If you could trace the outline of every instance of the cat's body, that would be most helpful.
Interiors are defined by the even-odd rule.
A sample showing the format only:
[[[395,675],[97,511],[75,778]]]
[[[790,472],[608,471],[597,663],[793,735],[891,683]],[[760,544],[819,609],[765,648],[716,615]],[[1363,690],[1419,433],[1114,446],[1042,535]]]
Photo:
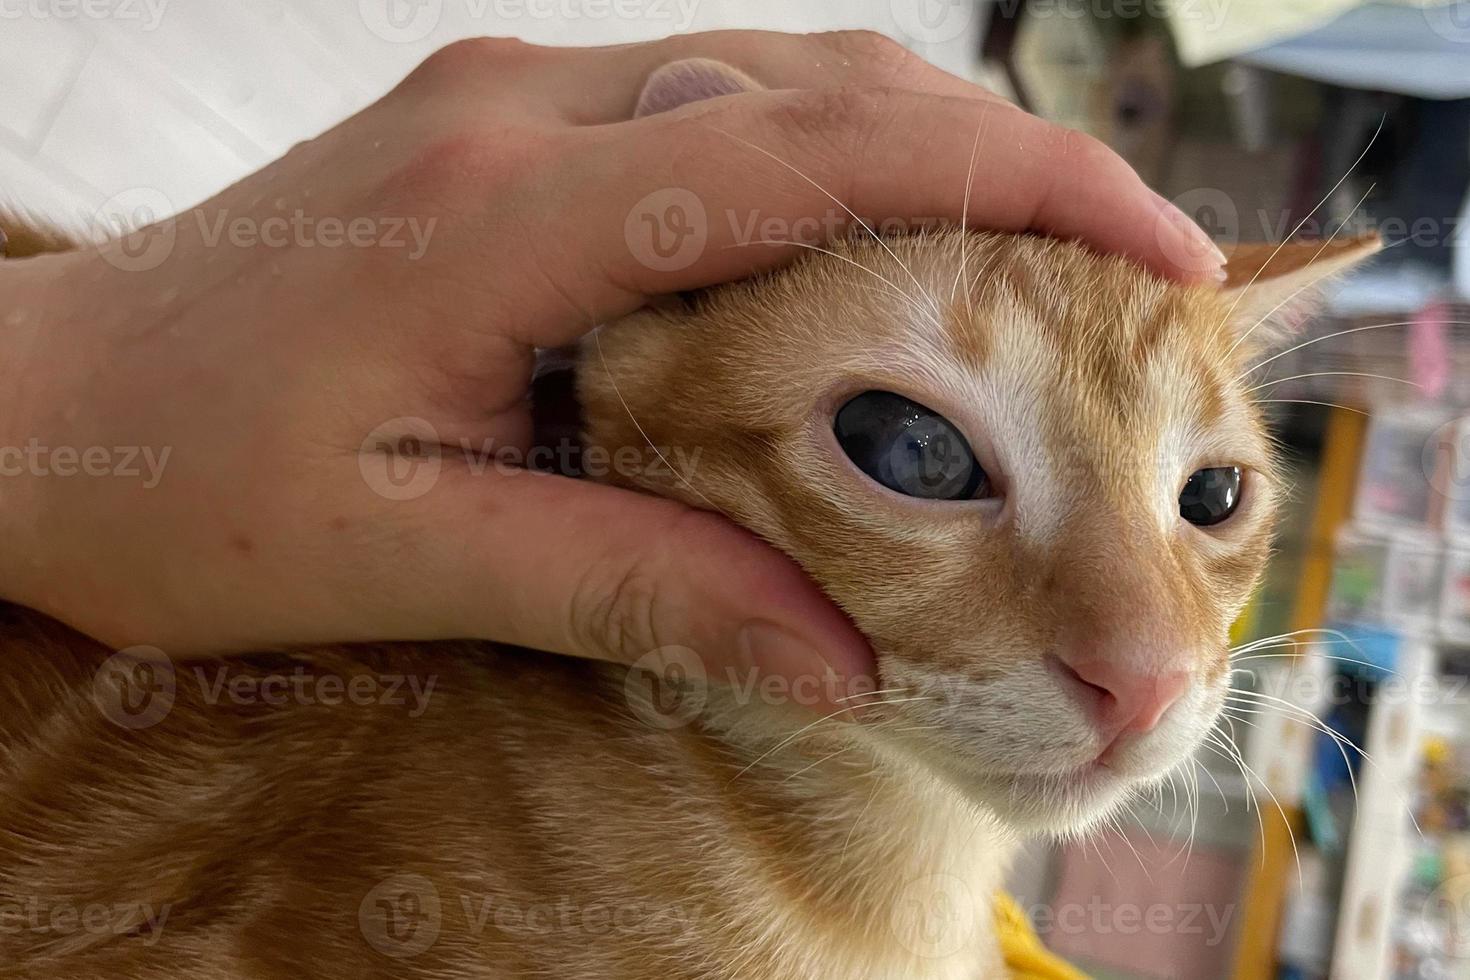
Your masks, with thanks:
[[[1264,275],[1251,303],[1210,288],[1170,285],[1123,262],[1038,238],[949,233],[821,255],[766,280],[716,290],[682,311],[646,311],[606,328],[584,349],[579,376],[590,442],[610,449],[651,444],[700,449],[693,471],[620,473],[614,481],[724,512],[793,555],[849,613],[878,650],[883,693],[859,699],[861,724],[824,721],[786,696],[700,676],[699,652],[659,651],[646,665],[678,664],[688,682],[674,699],[642,673],[480,644],[404,645],[142,666],[19,610],[7,610],[0,641],[0,976],[90,978],[667,978],[963,978],[1002,975],[988,908],[1014,841],[1025,832],[1082,828],[1185,759],[1216,719],[1229,670],[1225,635],[1264,563],[1271,526],[1270,445],[1242,378],[1256,345],[1236,341],[1301,285],[1302,257]],[[832,441],[832,413],[857,391],[898,391],[950,416],[984,458],[996,495],[948,502],[909,500],[868,481]],[[1065,676],[1076,650],[1176,684],[1147,719],[1108,719],[1105,684]],[[1232,463],[1250,471],[1239,513],[1213,531],[1180,522],[1179,486],[1198,468]],[[36,928],[14,914],[33,905],[41,919],[102,906],[127,928]],[[1263,252],[1235,270],[1240,283],[1268,264]],[[319,674],[334,676],[337,704],[324,704]],[[1330,253],[1340,266],[1365,246]]]
[[[445,644],[175,664],[172,707],[156,725],[120,728],[116,701],[99,711],[92,683],[109,653],[53,626],[18,623],[13,609],[3,623],[7,675],[0,745],[0,976],[91,978],[439,977],[470,978],[971,978],[999,973],[987,916],[1009,840],[930,775],[857,758],[812,766],[835,748],[822,738],[791,745],[744,770],[778,742],[771,732],[719,739],[711,722],[668,728],[651,725],[630,712],[621,669],[481,645]],[[314,677],[370,677],[373,695],[339,705],[271,704],[230,695],[304,669]],[[81,914],[106,909],[94,929],[50,917]]]

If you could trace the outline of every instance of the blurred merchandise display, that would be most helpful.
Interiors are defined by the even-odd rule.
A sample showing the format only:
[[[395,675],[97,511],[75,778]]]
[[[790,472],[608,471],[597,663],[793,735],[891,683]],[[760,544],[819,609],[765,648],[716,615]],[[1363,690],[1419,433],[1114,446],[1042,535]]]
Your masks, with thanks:
[[[1330,663],[1335,682],[1314,712],[1323,720],[1314,765],[1304,779],[1304,805],[1313,845],[1328,855],[1342,853],[1342,881],[1333,977],[1470,980],[1470,794],[1470,654],[1470,548],[1465,548],[1460,513],[1470,458],[1463,417],[1446,405],[1397,403],[1377,406],[1363,439],[1352,517],[1336,530],[1326,632],[1309,654]]]
[[[1463,720],[1431,713],[1422,742],[1420,775],[1413,803],[1415,820],[1422,834],[1415,842],[1412,865],[1399,898],[1393,938],[1393,976],[1398,980],[1470,980],[1470,736]]]
[[[1440,632],[1447,638],[1460,643],[1470,644],[1470,550],[1452,550],[1446,557],[1441,604]]]

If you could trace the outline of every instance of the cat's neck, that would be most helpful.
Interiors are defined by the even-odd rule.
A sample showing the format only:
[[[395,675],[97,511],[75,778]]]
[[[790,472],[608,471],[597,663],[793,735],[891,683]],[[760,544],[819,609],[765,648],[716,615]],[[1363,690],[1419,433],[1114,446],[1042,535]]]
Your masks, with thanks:
[[[824,964],[824,975],[913,978],[987,975],[999,963],[990,911],[1016,843],[1012,835],[918,762],[862,726],[831,722],[811,726],[810,719],[728,703],[715,691],[702,735],[718,743],[732,826],[753,831],[750,868],[784,900],[783,916],[801,916],[807,940],[841,962]]]

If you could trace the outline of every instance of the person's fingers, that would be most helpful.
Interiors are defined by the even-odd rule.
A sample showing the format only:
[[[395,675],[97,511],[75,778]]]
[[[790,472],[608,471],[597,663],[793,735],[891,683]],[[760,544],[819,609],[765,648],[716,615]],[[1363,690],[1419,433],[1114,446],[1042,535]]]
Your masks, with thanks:
[[[351,565],[332,572],[354,580],[332,582],[331,594],[361,597],[364,606],[349,613],[355,628],[373,636],[475,637],[590,658],[645,664],[670,647],[686,648],[684,667],[708,672],[710,680],[748,684],[753,676],[783,678],[794,702],[816,709],[844,706],[838,699],[869,682],[874,670],[871,650],[859,632],[788,557],[722,518],[670,500],[561,477],[507,468],[474,474],[450,468],[448,459],[435,487],[416,499],[384,501],[374,522],[398,530],[375,535],[392,553],[357,555]]]
[[[536,252],[537,271],[560,286],[546,308],[525,310],[523,342],[546,347],[567,343],[592,324],[637,307],[649,297],[721,283],[790,261],[800,246],[767,243],[771,237],[817,244],[849,222],[849,212],[871,219],[941,219],[975,228],[1039,232],[1082,241],[1103,252],[1128,256],[1163,274],[1188,281],[1212,278],[1221,261],[1205,233],[1147,187],[1122,159],[1091,137],[976,100],[883,89],[755,92],[708,101],[611,127],[576,130],[557,170],[537,177],[556,186],[557,209],[535,216],[540,245]],[[586,180],[583,161],[623,176],[615,183]],[[567,302],[578,305],[585,323],[568,323]],[[460,246],[470,254],[492,247],[468,239]]]

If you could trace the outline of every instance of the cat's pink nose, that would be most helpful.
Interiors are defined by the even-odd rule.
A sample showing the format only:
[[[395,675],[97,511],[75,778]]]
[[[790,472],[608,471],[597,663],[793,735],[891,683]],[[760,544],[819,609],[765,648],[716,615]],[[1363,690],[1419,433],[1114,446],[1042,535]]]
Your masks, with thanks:
[[[1154,728],[1168,709],[1184,694],[1191,678],[1187,671],[1143,672],[1129,669],[1106,660],[1090,659],[1064,660],[1063,667],[1080,683],[1094,692],[1099,725],[1106,732],[1117,734],[1147,732]]]

